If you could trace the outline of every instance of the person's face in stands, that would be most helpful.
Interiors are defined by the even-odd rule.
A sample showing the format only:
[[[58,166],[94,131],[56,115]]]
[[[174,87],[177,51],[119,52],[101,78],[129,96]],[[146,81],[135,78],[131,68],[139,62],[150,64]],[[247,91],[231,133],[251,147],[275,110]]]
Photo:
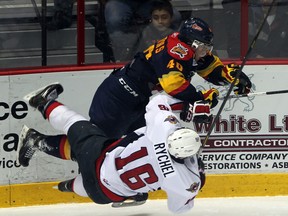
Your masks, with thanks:
[[[168,11],[164,10],[154,10],[152,13],[152,23],[154,27],[160,31],[164,31],[171,26],[172,18]]]

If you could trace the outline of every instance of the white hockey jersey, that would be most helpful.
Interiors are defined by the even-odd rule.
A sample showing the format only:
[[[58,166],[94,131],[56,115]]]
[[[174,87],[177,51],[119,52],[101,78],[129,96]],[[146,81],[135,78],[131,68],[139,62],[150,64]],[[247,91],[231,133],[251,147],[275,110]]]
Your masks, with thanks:
[[[166,192],[168,199],[168,209],[174,213],[182,213],[192,208],[194,203],[194,199],[198,192],[201,186],[199,174],[197,156],[185,159],[183,164],[175,161],[171,157],[168,152],[167,141],[168,136],[177,129],[181,127],[179,120],[171,111],[170,104],[174,103],[175,99],[162,95],[153,97],[147,106],[145,117],[147,126],[139,129],[135,133],[124,138],[110,151],[107,151],[100,170],[100,178],[101,182],[106,189],[117,195],[127,197],[136,195],[138,193],[145,193],[161,189]]]

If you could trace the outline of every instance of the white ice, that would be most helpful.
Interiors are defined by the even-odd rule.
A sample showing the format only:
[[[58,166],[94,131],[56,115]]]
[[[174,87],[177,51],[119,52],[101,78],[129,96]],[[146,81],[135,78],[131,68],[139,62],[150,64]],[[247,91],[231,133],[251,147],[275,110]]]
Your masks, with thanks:
[[[143,206],[131,207],[113,208],[108,205],[98,205],[93,203],[75,204],[63,204],[40,206],[4,208],[0,209],[0,216],[107,216],[166,216],[173,215],[167,209],[166,204],[166,200],[148,200]],[[288,216],[288,196],[277,196],[275,197],[253,197],[231,198],[201,198],[195,199],[195,207],[187,213],[179,215],[188,216],[193,216]]]

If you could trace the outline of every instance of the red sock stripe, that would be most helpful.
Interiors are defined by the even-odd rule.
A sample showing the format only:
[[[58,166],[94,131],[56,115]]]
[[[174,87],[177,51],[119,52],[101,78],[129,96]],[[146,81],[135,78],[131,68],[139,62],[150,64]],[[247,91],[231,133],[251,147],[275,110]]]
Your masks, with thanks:
[[[67,136],[62,136],[61,141],[60,139],[59,151],[61,158],[61,159],[65,159],[68,160],[67,156],[66,158],[65,149],[65,145],[67,140]]]
[[[54,101],[50,104],[49,104],[45,111],[45,115],[47,119],[49,119],[50,113],[57,107],[62,105],[64,105],[56,101]]]

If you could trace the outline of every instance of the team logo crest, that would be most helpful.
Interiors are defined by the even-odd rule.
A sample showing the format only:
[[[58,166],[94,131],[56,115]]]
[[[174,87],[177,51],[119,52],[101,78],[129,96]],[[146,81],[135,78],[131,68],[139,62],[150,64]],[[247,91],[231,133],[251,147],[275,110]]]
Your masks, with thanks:
[[[200,183],[195,183],[197,182],[193,183],[190,187],[191,188],[185,189],[188,191],[192,193],[196,192],[198,189],[200,185]]]
[[[168,122],[167,121],[171,123],[172,124],[177,124],[179,122],[175,116],[171,115],[169,115],[164,121],[164,122]]]
[[[175,46],[171,48],[173,49],[170,50],[171,53],[176,54],[180,56],[180,58],[184,58],[188,53],[188,49],[179,43]]]

